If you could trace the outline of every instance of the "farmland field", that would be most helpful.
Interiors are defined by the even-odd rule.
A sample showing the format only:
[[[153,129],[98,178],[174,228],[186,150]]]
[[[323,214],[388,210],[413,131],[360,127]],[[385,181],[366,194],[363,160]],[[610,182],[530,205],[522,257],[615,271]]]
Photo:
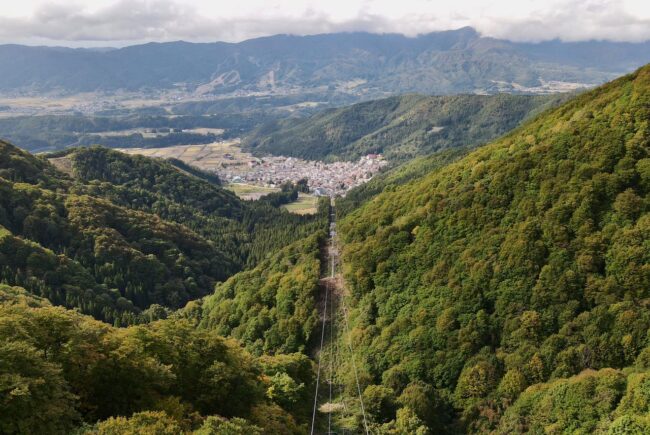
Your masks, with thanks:
[[[130,154],[137,154],[150,157],[167,158],[176,158],[204,170],[215,171],[220,168],[246,165],[253,157],[248,153],[242,152],[238,145],[238,140],[231,140],[195,145],[183,145],[155,148],[127,148],[118,150]]]
[[[223,186],[227,189],[233,192],[242,199],[249,200],[254,200],[258,199],[262,196],[271,193],[279,191],[281,189],[275,188],[265,187],[256,185],[240,183],[230,183]]]
[[[317,211],[318,196],[300,193],[298,200],[294,202],[289,204],[283,205],[283,208],[287,209],[290,212],[298,214],[315,214]]]

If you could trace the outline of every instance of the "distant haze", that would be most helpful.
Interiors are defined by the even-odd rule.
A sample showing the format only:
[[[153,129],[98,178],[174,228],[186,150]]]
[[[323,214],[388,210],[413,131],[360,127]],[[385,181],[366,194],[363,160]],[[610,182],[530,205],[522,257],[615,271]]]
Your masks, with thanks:
[[[427,0],[331,0],[327,2],[312,0],[91,0],[83,1],[51,0],[23,0],[18,2],[3,2],[0,6],[0,43],[16,43],[32,45],[58,45],[76,47],[126,46],[144,42],[184,40],[196,42],[219,41],[235,42],[255,37],[289,33],[298,35],[352,31],[362,31],[374,33],[401,33],[408,36],[472,25],[482,35],[522,42],[533,42],[555,39],[566,41],[602,40],[640,42],[650,39],[650,3],[646,0],[497,0],[488,2],[479,0],[457,0],[450,2]]]

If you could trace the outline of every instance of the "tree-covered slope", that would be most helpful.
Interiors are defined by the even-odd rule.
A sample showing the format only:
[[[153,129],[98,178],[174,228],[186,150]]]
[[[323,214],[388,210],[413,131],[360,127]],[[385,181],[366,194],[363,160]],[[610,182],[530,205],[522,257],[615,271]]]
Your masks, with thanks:
[[[321,271],[320,251],[325,239],[325,231],[320,231],[306,238],[293,243],[260,263],[253,269],[236,274],[225,282],[217,285],[214,293],[199,301],[191,302],[183,311],[183,316],[194,319],[200,328],[212,330],[219,334],[232,336],[242,341],[251,352],[258,355],[265,353],[283,353],[300,352],[307,353],[310,340],[318,322],[316,303]]]
[[[311,159],[354,159],[370,153],[384,153],[389,160],[402,160],[448,148],[471,145],[475,146],[489,141],[509,131],[529,116],[566,99],[566,96],[517,96],[503,94],[494,96],[472,95],[434,96],[410,95],[391,97],[324,111],[307,118],[292,118],[270,122],[261,126],[244,138],[243,146],[255,152],[293,156]]]
[[[325,232],[321,230],[284,248],[261,262],[253,269],[239,272],[223,283],[217,284],[212,294],[201,299],[189,302],[185,308],[174,314],[175,318],[190,320],[193,326],[201,331],[236,338],[252,354],[261,358],[269,374],[269,395],[300,422],[308,421],[311,417],[314,388],[310,355],[314,348],[320,320],[317,308],[319,298],[321,269],[321,250],[325,241]]]
[[[490,431],[497,428],[504,411],[530,385],[575,375],[586,369],[623,368],[631,365],[648,344],[650,283],[650,65],[632,74],[604,85],[534,119],[508,135],[428,175],[379,195],[338,223],[343,246],[344,272],[349,287],[354,340],[360,357],[364,385],[381,384],[401,408],[402,417],[411,412],[432,430]],[[390,415],[377,417],[377,422],[395,417]]]
[[[181,171],[167,162],[129,156],[101,148],[73,150],[56,162],[70,174],[62,173],[44,159],[30,155],[5,142],[0,143],[0,277],[6,284],[19,285],[58,304],[76,308],[108,322],[131,323],[167,315],[163,307],[180,308],[189,301],[211,293],[215,283],[223,281],[248,265],[253,265],[272,252],[323,227],[327,219],[326,213],[312,217],[297,216],[263,202],[245,203],[213,182]]]
[[[234,340],[221,337],[210,331],[196,328],[185,319],[162,320],[141,326],[115,328],[74,311],[52,306],[46,300],[34,297],[23,289],[0,284],[0,377],[3,394],[0,403],[0,431],[4,434],[67,434],[71,433],[96,434],[176,434],[277,433],[298,434],[307,431],[304,418],[292,405],[292,394],[277,387],[283,385],[298,385],[311,389],[313,381],[311,361],[298,355],[256,358],[247,353]]]
[[[46,162],[40,159],[34,158],[27,152],[0,140],[0,177],[13,182],[17,182],[46,185],[49,187],[53,186],[58,180],[55,169]]]
[[[315,300],[320,270],[319,249],[329,213],[328,201],[322,201],[320,215],[312,218],[293,216],[264,202],[243,202],[219,186],[218,181],[162,161],[132,157],[101,148],[74,150],[54,158],[62,173],[46,159],[34,156],[0,141],[0,343],[0,382],[7,394],[0,402],[0,433],[84,433],[93,434],[138,433],[201,434],[224,433],[305,433],[310,415],[310,399],[314,386],[314,371],[306,347],[317,319]],[[255,269],[234,274],[246,264],[235,262],[241,260],[264,259]],[[144,325],[115,328],[84,314],[123,326],[137,322]],[[196,299],[181,314],[170,311]],[[256,354],[251,356],[233,337],[237,337]],[[240,312],[244,312],[239,330],[233,323]],[[237,250],[231,253],[223,240],[230,240]],[[217,291],[203,302],[199,298],[212,292],[218,280]],[[256,232],[267,239],[255,239],[248,232]],[[306,234],[311,236],[279,249]],[[221,306],[230,297],[233,307]]]
[[[650,374],[647,357],[650,348],[645,348],[635,366],[623,371],[607,368],[598,371],[586,370],[575,376],[554,380],[527,388],[505,413],[494,433],[500,434],[525,433],[578,433],[643,434],[650,433]]]
[[[327,216],[324,207],[317,216],[299,216],[263,201],[242,201],[232,193],[211,180],[189,174],[175,163],[134,155],[130,155],[99,147],[71,149],[63,158],[70,159],[73,177],[83,183],[83,191],[88,191],[93,195],[107,198],[114,203],[130,208],[156,214],[164,219],[182,224],[214,242],[231,257],[232,261],[240,268],[254,265],[271,252],[322,229]]]
[[[187,301],[205,295],[216,281],[222,281],[237,271],[238,267],[216,244],[180,224],[163,220],[158,215],[130,209],[85,192],[85,185],[77,184],[42,161],[3,143],[4,155],[11,154],[10,160],[23,161],[25,167],[42,165],[44,169],[39,175],[17,171],[14,179],[33,180],[38,183],[15,182],[0,177],[1,265],[2,279],[7,283],[21,285],[38,295],[49,298],[54,303],[78,308],[101,319],[133,321],[127,314],[134,315],[154,304],[170,307],[180,307]]]

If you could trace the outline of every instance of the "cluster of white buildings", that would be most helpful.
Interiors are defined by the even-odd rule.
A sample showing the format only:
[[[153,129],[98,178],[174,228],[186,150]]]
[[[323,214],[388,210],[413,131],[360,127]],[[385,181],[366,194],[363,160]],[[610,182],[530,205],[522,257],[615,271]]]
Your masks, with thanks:
[[[389,163],[380,154],[369,154],[354,162],[341,162],[327,163],[316,161],[309,161],[297,158],[277,156],[251,159],[247,164],[224,165],[216,170],[221,179],[229,182],[253,184],[270,187],[278,186],[288,181],[295,182],[301,179],[307,179],[311,190],[315,195],[330,196],[343,195],[350,189],[366,182],[382,168]]]

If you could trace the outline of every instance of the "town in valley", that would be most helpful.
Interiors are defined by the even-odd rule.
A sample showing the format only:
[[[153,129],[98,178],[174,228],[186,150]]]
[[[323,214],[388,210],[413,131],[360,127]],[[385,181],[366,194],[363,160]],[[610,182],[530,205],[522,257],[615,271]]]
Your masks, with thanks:
[[[284,156],[268,156],[258,157],[241,150],[238,140],[229,140],[209,144],[193,145],[183,145],[160,148],[132,148],[120,149],[124,152],[162,158],[176,158],[204,170],[216,173],[224,183],[253,185],[263,188],[276,188],[288,182],[296,183],[299,179],[307,179],[311,194],[318,196],[344,196],[347,191],[368,181],[390,163],[380,154],[368,154],[355,161],[341,161],[329,163]]]

